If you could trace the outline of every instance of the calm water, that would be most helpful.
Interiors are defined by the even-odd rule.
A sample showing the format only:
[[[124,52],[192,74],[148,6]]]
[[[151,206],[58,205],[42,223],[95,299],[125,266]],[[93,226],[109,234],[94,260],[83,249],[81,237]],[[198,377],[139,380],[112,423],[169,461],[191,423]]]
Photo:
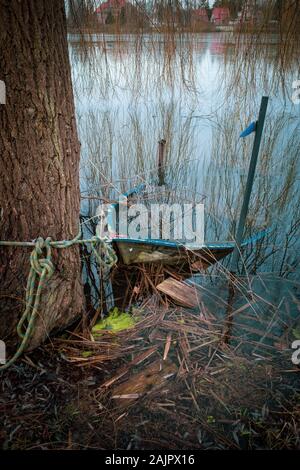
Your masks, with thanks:
[[[245,254],[245,263],[249,273],[272,273],[274,279],[286,277],[298,287],[299,271],[299,236],[300,204],[299,198],[300,106],[292,103],[292,82],[298,78],[296,71],[287,72],[281,85],[272,79],[276,65],[273,38],[261,47],[268,49],[268,60],[263,62],[258,60],[241,65],[227,36],[212,33],[185,36],[168,45],[161,36],[146,36],[141,39],[131,36],[122,37],[93,35],[84,49],[75,35],[69,38],[70,51],[78,126],[82,146],[81,183],[82,195],[116,197],[119,191],[127,190],[138,181],[149,180],[156,174],[157,142],[164,137],[167,142],[167,181],[174,186],[189,187],[206,195],[206,240],[232,239],[241,204],[254,135],[242,140],[238,135],[249,123],[257,119],[261,96],[268,95],[270,99],[262,147],[253,192],[247,226],[247,234],[251,234],[265,226],[272,226],[272,232],[259,246],[251,247]],[[82,213],[94,215],[95,202],[83,200]]]

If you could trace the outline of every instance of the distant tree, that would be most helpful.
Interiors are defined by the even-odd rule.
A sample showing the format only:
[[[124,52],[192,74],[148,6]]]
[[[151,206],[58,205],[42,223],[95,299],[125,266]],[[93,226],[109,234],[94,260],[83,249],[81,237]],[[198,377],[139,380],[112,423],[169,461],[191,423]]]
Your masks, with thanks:
[[[284,1],[282,0],[276,0],[275,3],[273,11],[273,19],[278,21],[282,18],[282,14],[284,6]]]
[[[211,18],[212,10],[209,5],[209,4],[208,0],[201,0],[200,3],[199,8],[205,8],[207,12],[208,17],[209,19]]]
[[[113,15],[112,10],[109,10],[105,23],[109,25],[114,23],[115,21],[115,19]]]
[[[166,24],[167,23],[169,24],[175,21],[176,13],[176,12],[178,8],[178,1],[172,0],[163,0],[156,3],[156,13],[158,21],[162,24]]]
[[[120,14],[120,23],[121,25],[125,25],[126,23],[126,14],[125,7],[122,7]]]
[[[206,8],[204,9],[208,10],[210,9],[208,0],[201,0],[199,6],[199,8]]]
[[[80,0],[71,0],[68,5],[69,7],[67,11],[67,23],[69,27],[78,27],[85,26],[90,23],[93,17],[93,5],[91,2],[87,2]]]

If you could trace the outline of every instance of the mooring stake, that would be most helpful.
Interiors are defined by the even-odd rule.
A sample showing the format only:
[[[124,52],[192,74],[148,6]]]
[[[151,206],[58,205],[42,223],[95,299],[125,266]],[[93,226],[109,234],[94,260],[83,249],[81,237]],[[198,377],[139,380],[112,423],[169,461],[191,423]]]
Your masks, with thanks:
[[[233,273],[237,272],[238,264],[245,225],[249,207],[249,203],[253,186],[254,179],[257,163],[260,148],[268,103],[269,97],[263,95],[261,102],[259,117],[257,122],[250,125],[241,135],[241,137],[245,137],[255,131],[255,136],[251,158],[248,173],[242,208],[241,211],[236,236],[236,244],[233,252],[231,266],[231,272]]]
[[[241,245],[243,237],[246,219],[247,217],[256,168],[262,137],[269,97],[262,97],[258,121],[251,123],[246,130],[241,133],[240,137],[245,138],[253,132],[255,132],[255,136],[251,158],[248,173],[242,208],[241,211],[236,235],[235,246],[232,257],[231,268],[229,273],[228,290],[229,290],[227,306],[225,314],[225,325],[223,335],[223,342],[229,345],[231,337],[233,325],[233,307],[236,291],[236,286],[239,282],[236,275],[238,268],[238,263],[241,251]]]
[[[166,140],[163,139],[158,142],[159,143],[158,156],[158,174],[159,186],[163,186],[165,183],[164,179],[165,179],[164,163],[165,149]]]

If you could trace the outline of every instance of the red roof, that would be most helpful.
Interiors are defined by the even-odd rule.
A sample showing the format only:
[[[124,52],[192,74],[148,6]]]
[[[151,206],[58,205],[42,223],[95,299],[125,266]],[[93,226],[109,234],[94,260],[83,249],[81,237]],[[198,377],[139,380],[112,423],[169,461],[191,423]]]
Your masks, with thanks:
[[[108,9],[113,8],[111,9],[121,8],[125,7],[128,2],[125,0],[109,0],[107,1],[102,3],[95,11],[95,13],[100,13],[105,10]]]
[[[215,7],[213,10],[213,11],[212,15],[215,20],[220,20],[228,18],[230,18],[230,11],[228,7]]]

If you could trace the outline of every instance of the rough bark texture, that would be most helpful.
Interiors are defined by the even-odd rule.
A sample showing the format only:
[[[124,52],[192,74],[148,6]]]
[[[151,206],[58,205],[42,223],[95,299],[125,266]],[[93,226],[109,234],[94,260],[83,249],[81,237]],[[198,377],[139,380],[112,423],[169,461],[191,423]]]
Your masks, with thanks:
[[[53,240],[72,239],[78,232],[80,194],[79,189],[79,168],[80,146],[77,135],[67,42],[64,0],[0,0],[0,78],[6,82],[6,105],[0,105],[0,239],[26,241],[51,236]],[[83,294],[80,277],[80,261],[78,246],[57,251],[53,248],[53,260],[56,270],[42,295],[43,299],[39,312],[34,338],[30,344],[30,349],[38,345],[55,328],[69,324],[83,310]],[[0,339],[5,339],[13,334],[24,305],[26,280],[29,270],[29,248],[9,248],[0,246]]]

